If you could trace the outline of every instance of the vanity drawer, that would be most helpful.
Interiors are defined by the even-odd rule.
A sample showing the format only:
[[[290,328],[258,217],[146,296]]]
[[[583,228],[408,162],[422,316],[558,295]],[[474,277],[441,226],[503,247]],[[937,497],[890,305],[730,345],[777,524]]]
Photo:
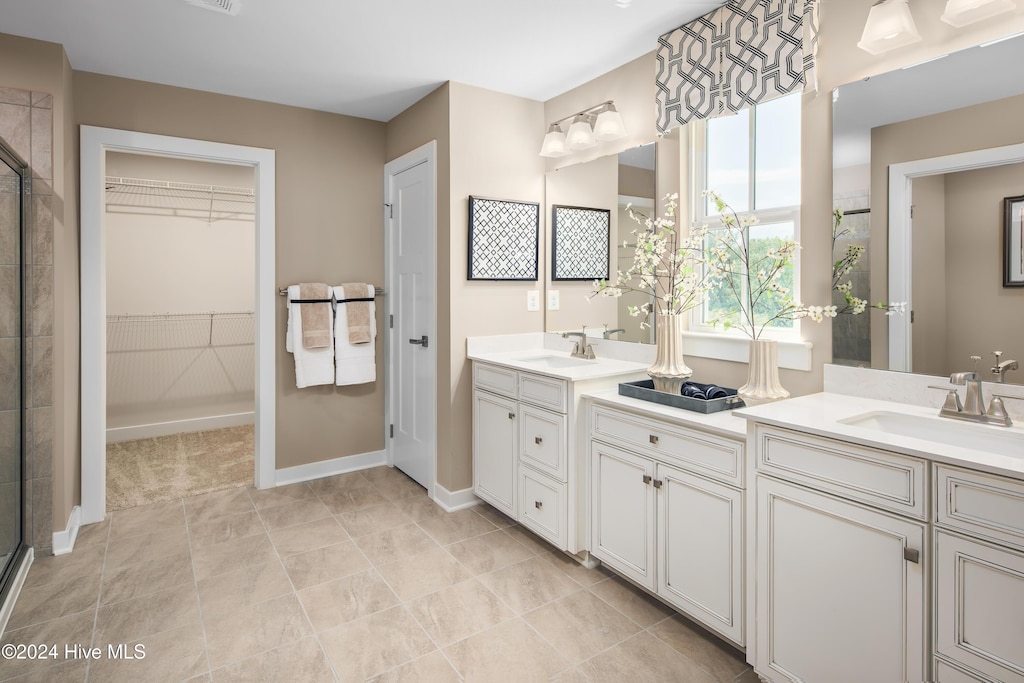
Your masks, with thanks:
[[[998,542],[1012,545],[1024,550],[1024,483],[1006,478],[936,464],[935,469],[935,486],[936,524],[960,530]]]
[[[555,478],[562,482],[566,481],[567,460],[566,455],[566,415],[523,404],[520,408],[520,462],[525,462],[538,470]]]
[[[566,549],[566,485],[555,481],[545,475],[535,472],[528,467],[521,467],[519,484],[520,498],[520,515],[518,519],[520,523],[551,542],[561,549]]]
[[[755,437],[759,446],[757,467],[758,471],[857,501],[919,519],[926,519],[926,462],[919,459],[851,444],[780,429],[758,426]]]
[[[517,371],[474,361],[473,368],[474,386],[489,391],[513,398],[517,397]]]
[[[593,406],[591,414],[591,437],[629,448],[642,454],[739,487],[743,488],[743,469],[741,465],[744,447],[742,443],[683,428],[645,417],[603,406]]]
[[[563,380],[525,373],[519,373],[518,392],[519,399],[563,413],[567,412],[567,391],[566,382]]]

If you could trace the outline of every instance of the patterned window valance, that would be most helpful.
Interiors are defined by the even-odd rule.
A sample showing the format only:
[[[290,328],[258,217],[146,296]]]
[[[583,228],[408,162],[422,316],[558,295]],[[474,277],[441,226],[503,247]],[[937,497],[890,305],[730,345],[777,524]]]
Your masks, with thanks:
[[[702,119],[736,111],[790,93],[802,85],[807,89],[816,90],[815,59],[817,44],[817,0],[731,0],[723,7],[660,37],[657,55],[657,125],[659,132],[664,133],[695,118]]]

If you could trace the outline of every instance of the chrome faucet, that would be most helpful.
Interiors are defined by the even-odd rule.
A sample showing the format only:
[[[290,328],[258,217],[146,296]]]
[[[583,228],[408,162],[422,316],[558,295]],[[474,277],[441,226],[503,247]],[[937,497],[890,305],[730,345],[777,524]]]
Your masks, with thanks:
[[[1005,383],[1005,373],[1010,370],[1017,370],[1019,366],[1017,360],[1012,360],[1000,361],[1003,351],[995,351],[995,364],[991,369],[991,371],[996,377],[995,381],[999,383]]]
[[[986,410],[983,394],[982,382],[976,371],[952,373],[949,380],[952,387],[933,386],[929,388],[941,389],[948,392],[938,416],[1008,427],[1013,423],[1006,412],[1001,395],[994,396]],[[963,405],[957,392],[956,386],[966,386],[966,390]],[[980,356],[970,356],[975,363],[980,360]]]
[[[573,349],[570,355],[575,358],[596,359],[592,346],[587,342],[586,327],[584,325],[581,332],[562,332],[562,338],[579,337],[578,341],[576,341]]]

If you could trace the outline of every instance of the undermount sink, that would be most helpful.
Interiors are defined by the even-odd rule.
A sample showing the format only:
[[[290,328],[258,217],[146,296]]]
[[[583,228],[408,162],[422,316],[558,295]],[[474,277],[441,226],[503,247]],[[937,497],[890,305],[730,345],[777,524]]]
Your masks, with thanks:
[[[1024,459],[1024,434],[1017,430],[1010,431],[1000,427],[971,424],[937,417],[930,417],[886,411],[874,411],[839,420],[843,424],[875,430],[889,434],[915,438],[965,448]]]
[[[585,366],[593,364],[595,361],[567,356],[563,356],[546,354],[547,355],[539,355],[523,357],[515,359],[516,361],[533,365],[544,368],[550,368],[554,369]]]

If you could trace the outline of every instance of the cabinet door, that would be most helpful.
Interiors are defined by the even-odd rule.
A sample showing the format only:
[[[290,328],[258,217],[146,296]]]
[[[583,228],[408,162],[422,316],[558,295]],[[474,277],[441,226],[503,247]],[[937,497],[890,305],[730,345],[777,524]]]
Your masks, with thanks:
[[[742,624],[742,532],[743,508],[741,491],[659,463],[655,482],[658,486],[658,594],[684,612],[742,646],[744,639]]]
[[[516,414],[517,406],[515,401],[481,391],[473,391],[473,465],[474,493],[511,517],[516,518],[516,487],[517,419]]]
[[[1024,683],[1024,554],[968,539],[938,529],[936,533],[935,557],[936,569],[936,649],[938,653],[1001,681],[1017,683]]]
[[[759,475],[757,479],[757,633],[756,672],[773,681],[798,680],[807,683],[844,683],[919,681],[926,680],[924,557],[925,525]]]
[[[592,522],[591,553],[625,576],[650,589],[655,590],[655,490],[652,485],[655,466],[652,460],[592,440],[591,444]]]

